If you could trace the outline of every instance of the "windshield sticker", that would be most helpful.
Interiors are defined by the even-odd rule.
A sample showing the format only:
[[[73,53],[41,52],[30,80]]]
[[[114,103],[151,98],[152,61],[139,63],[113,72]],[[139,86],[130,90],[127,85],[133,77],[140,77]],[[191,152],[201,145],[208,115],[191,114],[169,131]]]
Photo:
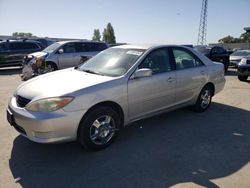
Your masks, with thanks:
[[[139,56],[144,52],[136,51],[127,51],[126,55],[127,54]]]

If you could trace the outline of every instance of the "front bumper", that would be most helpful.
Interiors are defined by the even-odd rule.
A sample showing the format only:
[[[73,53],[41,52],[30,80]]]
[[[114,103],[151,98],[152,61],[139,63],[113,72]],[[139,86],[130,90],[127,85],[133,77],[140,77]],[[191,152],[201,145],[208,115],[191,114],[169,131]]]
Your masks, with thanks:
[[[15,129],[23,136],[35,142],[42,143],[50,143],[70,141],[77,139],[77,130],[82,117],[86,111],[81,111],[67,112],[61,109],[53,112],[30,112],[23,108],[18,107],[16,103],[16,98],[12,97],[9,103],[7,111],[9,123],[12,118],[12,124]]]
[[[243,76],[250,76],[250,65],[246,64],[247,65],[239,65],[237,71],[238,69],[238,75]]]

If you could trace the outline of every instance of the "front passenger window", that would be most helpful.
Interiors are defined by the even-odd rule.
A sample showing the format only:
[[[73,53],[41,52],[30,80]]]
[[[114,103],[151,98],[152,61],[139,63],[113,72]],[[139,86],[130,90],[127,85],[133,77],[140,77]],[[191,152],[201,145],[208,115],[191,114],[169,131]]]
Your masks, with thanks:
[[[74,43],[69,43],[67,44],[63,47],[64,53],[75,53],[76,52],[76,48]]]
[[[168,49],[158,49],[160,50],[156,50],[150,53],[138,68],[140,69],[143,68],[147,68],[151,69],[153,74],[161,73],[171,71],[171,66],[170,61],[169,54],[167,50]]]

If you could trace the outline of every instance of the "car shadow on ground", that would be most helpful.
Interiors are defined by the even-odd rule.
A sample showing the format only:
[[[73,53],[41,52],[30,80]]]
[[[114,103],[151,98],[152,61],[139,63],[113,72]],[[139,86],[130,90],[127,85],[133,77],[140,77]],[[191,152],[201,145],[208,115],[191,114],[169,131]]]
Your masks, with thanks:
[[[196,113],[187,109],[183,109],[168,113],[144,120],[139,121],[121,131],[115,143],[108,148],[97,152],[89,152],[84,150],[76,143],[70,143],[47,145],[34,143],[20,136],[15,139],[9,164],[14,178],[21,177],[20,185],[24,187],[117,187],[168,187],[179,183],[190,182],[207,187],[219,187],[209,180],[224,177],[236,172],[249,162],[250,156],[250,111],[245,110],[218,103],[212,103],[210,109],[204,113]]]
[[[22,68],[20,67],[9,67],[5,68],[0,68],[0,76],[3,75],[12,75],[21,74]]]

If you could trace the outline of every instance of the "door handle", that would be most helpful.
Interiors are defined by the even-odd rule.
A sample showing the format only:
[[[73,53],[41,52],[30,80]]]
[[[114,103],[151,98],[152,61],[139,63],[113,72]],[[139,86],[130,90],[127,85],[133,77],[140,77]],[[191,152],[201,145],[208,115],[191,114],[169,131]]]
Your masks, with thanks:
[[[205,71],[203,71],[199,72],[203,75],[205,74]]]

